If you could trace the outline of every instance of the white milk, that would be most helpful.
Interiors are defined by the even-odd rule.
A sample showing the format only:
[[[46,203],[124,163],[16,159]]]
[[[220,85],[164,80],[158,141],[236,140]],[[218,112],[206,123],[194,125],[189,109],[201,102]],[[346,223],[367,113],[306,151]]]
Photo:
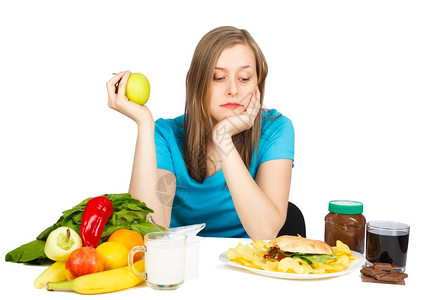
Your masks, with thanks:
[[[150,283],[156,285],[170,285],[181,284],[184,280],[185,273],[186,239],[178,239],[174,240],[174,235],[170,233],[171,239],[164,237],[160,239],[148,240],[145,245],[147,249],[145,256],[145,268],[147,276],[146,280],[148,284]]]

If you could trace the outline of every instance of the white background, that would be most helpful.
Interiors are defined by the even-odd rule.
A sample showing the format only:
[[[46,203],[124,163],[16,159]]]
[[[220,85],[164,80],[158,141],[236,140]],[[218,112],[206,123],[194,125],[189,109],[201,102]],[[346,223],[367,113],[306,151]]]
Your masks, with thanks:
[[[411,225],[408,265],[420,261],[419,250],[424,228],[420,219],[423,215],[425,160],[423,102],[425,98],[425,5],[421,1],[283,1],[278,5],[262,1],[156,1],[16,1],[1,5],[0,14],[1,35],[0,76],[0,179],[2,210],[0,221],[2,261],[7,252],[24,243],[31,241],[44,229],[56,221],[62,212],[88,197],[108,193],[126,192],[129,184],[137,128],[131,120],[108,108],[105,84],[115,72],[128,69],[146,74],[151,84],[151,96],[148,105],[155,119],[173,117],[183,114],[185,97],[185,78],[195,46],[204,34],[217,26],[231,25],[248,30],[263,50],[269,65],[264,106],[277,109],[292,120],[296,132],[295,161],[290,199],[302,209],[306,219],[308,237],[322,239],[328,200],[349,199],[363,202],[367,220],[385,219],[405,222]],[[8,276],[2,272],[1,285]]]

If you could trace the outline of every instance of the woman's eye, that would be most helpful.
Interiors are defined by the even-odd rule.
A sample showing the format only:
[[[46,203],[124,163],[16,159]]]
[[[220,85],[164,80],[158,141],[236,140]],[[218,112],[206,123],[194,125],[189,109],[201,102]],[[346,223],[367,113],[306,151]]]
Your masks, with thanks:
[[[243,82],[247,82],[251,79],[248,77],[246,78],[241,78],[240,80]]]
[[[223,81],[224,79],[224,77],[214,77],[214,79],[213,77],[214,81]]]

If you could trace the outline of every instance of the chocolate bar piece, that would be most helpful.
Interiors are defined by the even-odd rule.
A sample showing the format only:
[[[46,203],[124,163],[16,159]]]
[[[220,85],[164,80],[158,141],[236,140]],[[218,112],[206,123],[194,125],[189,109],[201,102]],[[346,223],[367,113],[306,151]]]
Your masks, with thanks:
[[[393,271],[393,268],[391,264],[387,263],[374,263],[373,266],[376,270],[385,271],[389,271],[389,272]]]
[[[409,276],[405,273],[394,270],[390,264],[382,263],[374,263],[373,266],[365,267],[361,269],[362,276],[362,281],[365,282],[387,283],[392,284],[400,284],[404,285],[405,283],[404,279]]]
[[[401,273],[402,272],[393,271],[393,272],[385,274],[378,274],[374,277],[377,279],[383,281],[394,282],[398,282],[404,280],[406,277],[407,279],[407,274]]]
[[[398,282],[391,282],[378,280],[372,277],[362,274],[361,277],[363,282],[381,283],[390,284],[405,285],[405,281],[403,280],[402,280]]]
[[[386,272],[377,270],[373,267],[365,267],[361,269],[361,273],[368,276],[376,278],[376,276],[382,276],[387,274]]]

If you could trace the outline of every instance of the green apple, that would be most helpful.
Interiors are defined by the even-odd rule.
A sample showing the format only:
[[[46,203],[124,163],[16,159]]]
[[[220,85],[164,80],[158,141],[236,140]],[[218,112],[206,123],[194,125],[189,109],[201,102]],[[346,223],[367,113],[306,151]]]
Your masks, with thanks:
[[[148,100],[150,95],[150,85],[148,79],[143,74],[139,73],[132,73],[129,78],[126,87],[126,95],[129,100],[136,103],[140,105],[144,105]]]

